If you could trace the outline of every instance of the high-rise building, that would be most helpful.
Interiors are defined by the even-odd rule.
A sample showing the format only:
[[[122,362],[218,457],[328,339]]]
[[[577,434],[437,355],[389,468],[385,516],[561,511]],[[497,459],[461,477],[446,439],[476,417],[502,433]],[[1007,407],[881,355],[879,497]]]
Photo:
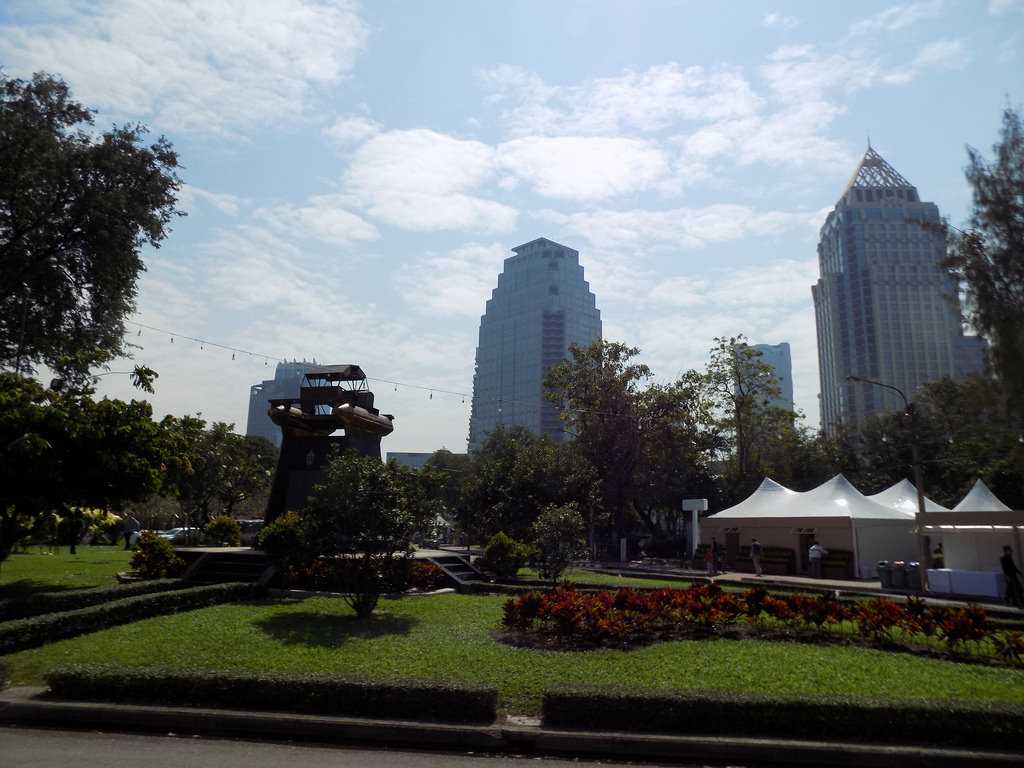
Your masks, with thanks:
[[[794,401],[791,353],[790,346],[786,341],[775,345],[765,344],[756,344],[751,347],[761,353],[760,362],[772,368],[780,391],[779,396],[771,398],[768,404],[772,407],[784,409],[790,411],[794,411]]]
[[[300,383],[306,371],[316,364],[305,361],[279,362],[275,369],[274,378],[254,385],[250,388],[249,407],[245,435],[264,437],[280,447],[282,439],[281,429],[270,420],[268,413],[270,399],[299,398]]]
[[[470,452],[479,449],[489,433],[499,425],[527,427],[532,432],[560,440],[564,433],[557,408],[543,397],[543,378],[548,368],[566,358],[570,344],[588,345],[601,338],[602,330],[600,314],[581,265],[578,251],[543,238],[512,248],[514,255],[505,259],[504,267],[480,322],[468,443]]]
[[[841,424],[857,425],[870,416],[904,407],[896,392],[847,380],[850,375],[871,378],[899,388],[911,399],[921,385],[947,377],[958,378],[980,370],[984,353],[977,338],[964,335],[955,282],[939,266],[945,252],[945,239],[937,205],[921,201],[916,188],[869,146],[846,188],[821,229],[818,250],[820,278],[812,290],[816,317],[821,391],[820,398],[822,427],[831,431]]]

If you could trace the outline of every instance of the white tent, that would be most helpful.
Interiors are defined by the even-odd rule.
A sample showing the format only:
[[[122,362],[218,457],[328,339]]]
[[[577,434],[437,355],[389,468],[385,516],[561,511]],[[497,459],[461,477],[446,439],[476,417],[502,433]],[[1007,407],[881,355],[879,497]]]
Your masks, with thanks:
[[[873,501],[862,494],[841,474],[809,492],[794,492],[767,478],[751,496],[738,504],[709,517],[704,521],[702,540],[707,544],[713,536],[724,540],[727,553],[749,543],[750,538],[757,537],[764,546],[789,548],[796,552],[801,571],[806,561],[806,550],[815,537],[826,549],[850,551],[852,558],[852,574],[867,578],[873,574],[878,560],[912,560],[916,551],[911,519],[903,512]]]
[[[926,529],[932,534],[941,534],[945,559],[946,569],[969,571],[1000,571],[999,558],[1005,544],[1017,549],[1013,526],[984,524],[976,525],[969,522],[972,515],[990,512],[1006,512],[1012,510],[994,495],[982,480],[978,479],[963,500],[949,512],[950,524],[932,525]]]
[[[875,502],[902,512],[913,518],[918,511],[918,504],[916,488],[909,480],[903,479],[890,487],[876,494],[868,495],[867,498]],[[925,511],[949,511],[947,508],[933,501],[925,496]]]

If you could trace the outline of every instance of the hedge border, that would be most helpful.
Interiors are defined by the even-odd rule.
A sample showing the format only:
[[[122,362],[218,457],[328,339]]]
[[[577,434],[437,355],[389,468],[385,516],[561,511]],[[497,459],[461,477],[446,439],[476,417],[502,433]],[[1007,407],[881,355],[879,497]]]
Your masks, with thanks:
[[[868,742],[997,748],[1024,748],[1024,706],[992,702],[955,701],[885,700],[845,696],[773,697],[717,691],[691,691],[646,693],[627,689],[576,685],[551,688],[543,693],[542,720],[544,727],[567,729],[638,732],[678,735],[707,735],[829,740],[842,739]]]
[[[314,714],[459,723],[492,723],[496,718],[498,692],[495,686],[461,682],[412,680],[376,681],[327,675],[301,675],[277,673],[245,673],[203,669],[125,668],[109,665],[72,665],[58,668],[46,674],[45,679],[53,694],[63,699],[254,710],[288,711]]]
[[[179,579],[161,579],[133,583],[58,592],[42,592],[30,596],[0,600],[0,622],[4,622],[58,612],[78,609],[110,601],[134,596],[185,588],[191,585]]]
[[[179,589],[125,598],[75,610],[10,621],[0,624],[0,655],[7,654],[52,642],[154,616],[248,598],[256,593],[256,587],[247,583],[226,583]]]

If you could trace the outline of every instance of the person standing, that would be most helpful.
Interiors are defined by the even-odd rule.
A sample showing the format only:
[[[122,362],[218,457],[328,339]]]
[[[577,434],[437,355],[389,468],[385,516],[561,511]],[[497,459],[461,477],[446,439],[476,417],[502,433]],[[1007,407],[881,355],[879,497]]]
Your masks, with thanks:
[[[940,542],[934,549],[931,568],[934,569],[945,569],[943,545]]]
[[[705,560],[707,575],[712,577],[717,575],[718,559],[719,558],[717,541],[713,536],[711,543],[705,553]]]
[[[750,548],[750,555],[757,576],[762,576],[762,568],[761,564],[762,546],[757,538],[752,538]]]
[[[824,557],[828,555],[828,550],[825,548],[815,539],[809,548],[808,553],[808,558],[811,578],[822,579],[822,562]]]
[[[133,536],[141,530],[141,523],[133,515],[129,514],[122,520],[122,530],[125,542],[124,550],[130,550]]]
[[[1012,549],[1007,545],[1003,547],[1003,554],[1000,559],[1000,562],[1006,582],[1006,592],[1005,599],[1008,604],[1018,607],[1024,607],[1024,597],[1019,577],[1021,573],[1013,560]]]

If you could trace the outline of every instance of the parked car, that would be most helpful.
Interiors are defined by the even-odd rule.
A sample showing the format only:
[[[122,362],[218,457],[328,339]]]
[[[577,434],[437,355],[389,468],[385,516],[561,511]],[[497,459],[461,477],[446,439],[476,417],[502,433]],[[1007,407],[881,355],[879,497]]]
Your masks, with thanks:
[[[201,541],[201,532],[198,528],[192,527],[180,527],[156,532],[157,536],[168,540],[175,544],[181,544],[186,543],[190,540],[197,543]]]

